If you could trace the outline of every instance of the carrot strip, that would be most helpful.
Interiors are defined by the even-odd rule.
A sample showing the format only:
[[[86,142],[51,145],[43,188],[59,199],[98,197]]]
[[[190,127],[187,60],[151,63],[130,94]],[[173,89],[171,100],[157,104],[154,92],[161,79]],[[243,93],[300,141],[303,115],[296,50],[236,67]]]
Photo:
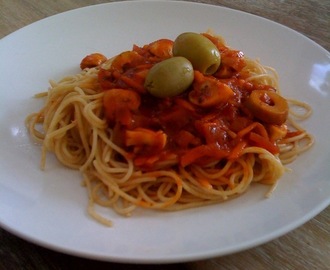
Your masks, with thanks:
[[[297,130],[299,131],[288,132],[284,138],[284,139],[289,138],[291,138],[299,135],[303,133],[303,131],[301,130]]]
[[[178,99],[175,99],[176,104],[185,109],[192,112],[196,111],[196,110],[191,103],[181,98],[176,98]]]
[[[247,134],[251,132],[252,130],[257,129],[257,130],[261,136],[268,139],[268,134],[264,126],[258,122],[253,122],[252,124],[241,130],[237,133],[237,136],[241,138],[245,136]]]
[[[275,154],[279,153],[279,149],[276,144],[271,142],[267,139],[256,133],[252,132],[249,135],[249,139],[257,146],[263,148],[267,150],[273,154]]]
[[[207,189],[211,189],[213,188],[210,182],[205,178],[198,178],[197,180],[201,186]]]
[[[180,162],[181,166],[185,167],[186,166],[192,163],[201,158],[206,157],[211,157],[217,160],[221,160],[223,158],[227,157],[229,153],[227,150],[221,149],[214,144],[210,144],[208,145],[201,145],[194,148],[188,151],[181,157]]]
[[[120,75],[120,80],[121,80],[128,86],[142,93],[145,92],[144,88],[143,83],[141,84],[140,82],[136,81],[133,79],[123,75],[121,77]]]
[[[228,155],[228,159],[236,159],[240,157],[243,151],[246,147],[247,146],[247,142],[244,140],[240,142],[234,147],[234,148],[231,152],[229,156]]]

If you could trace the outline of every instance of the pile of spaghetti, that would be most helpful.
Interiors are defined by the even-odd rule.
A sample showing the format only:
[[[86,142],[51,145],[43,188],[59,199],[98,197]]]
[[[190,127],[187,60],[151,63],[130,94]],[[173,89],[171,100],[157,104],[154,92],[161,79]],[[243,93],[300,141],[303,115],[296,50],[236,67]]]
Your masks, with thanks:
[[[147,89],[146,78],[154,66],[174,57],[175,40],[161,39],[143,46],[134,45],[131,51],[126,51],[110,59],[98,53],[86,56],[80,64],[82,71],[76,75],[66,77],[57,82],[51,81],[47,92],[37,94],[37,97],[46,99],[41,111],[29,115],[26,120],[30,135],[42,145],[41,168],[45,167],[47,152],[53,152],[63,165],[81,171],[89,196],[88,212],[95,218],[106,225],[111,225],[111,221],[96,213],[95,204],[111,208],[121,215],[130,215],[136,207],[166,210],[178,210],[220,202],[244,193],[255,182],[270,185],[270,193],[285,170],[284,164],[291,162],[301,153],[310,148],[314,139],[297,124],[298,120],[308,118],[312,109],[305,103],[281,97],[276,71],[263,65],[258,61],[249,59],[240,51],[234,50],[225,44],[224,39],[207,32],[200,35],[210,41],[220,53],[221,61],[213,74],[208,74],[193,67],[193,79],[186,89],[177,94],[159,97],[152,94]],[[161,82],[165,84],[172,79],[168,77]]]

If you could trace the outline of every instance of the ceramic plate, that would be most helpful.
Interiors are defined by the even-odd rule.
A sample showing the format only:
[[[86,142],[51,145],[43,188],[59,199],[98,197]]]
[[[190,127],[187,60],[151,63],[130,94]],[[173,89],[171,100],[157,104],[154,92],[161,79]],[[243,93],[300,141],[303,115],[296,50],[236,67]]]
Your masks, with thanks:
[[[303,224],[328,206],[330,201],[330,146],[329,142],[330,88],[330,57],[327,51],[299,33],[278,24],[253,15],[221,7],[187,2],[135,1],[112,3],[87,7],[56,15],[29,25],[0,40],[0,87],[1,91],[0,122],[1,137],[0,148],[0,226],[27,240],[61,252],[96,259],[121,262],[154,263],[181,262],[228,254],[253,247],[278,237]],[[282,92],[286,97],[293,97],[309,103],[314,109],[313,116],[302,125],[315,136],[316,142],[314,147],[289,166],[293,171],[284,175],[271,198],[264,198],[267,188],[261,185],[254,186],[243,196],[222,204],[172,213],[138,210],[129,219],[117,215],[110,209],[99,210],[114,221],[112,229],[102,226],[86,214],[87,198],[86,189],[80,186],[81,178],[79,173],[62,167],[50,154],[45,171],[39,170],[40,148],[30,140],[24,125],[26,115],[41,108],[40,101],[34,99],[33,94],[48,89],[48,80],[79,72],[79,63],[85,55],[98,51],[109,57],[132,48],[133,44],[143,45],[160,38],[174,38],[184,31],[203,32],[210,28],[224,36],[230,46],[242,50],[250,58],[260,58],[263,64],[274,67],[279,73]]]

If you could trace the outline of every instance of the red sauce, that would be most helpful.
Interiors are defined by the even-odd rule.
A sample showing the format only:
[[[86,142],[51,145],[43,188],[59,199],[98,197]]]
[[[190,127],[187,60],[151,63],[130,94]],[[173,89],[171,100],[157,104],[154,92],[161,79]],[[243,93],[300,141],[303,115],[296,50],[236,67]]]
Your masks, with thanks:
[[[244,106],[244,102],[253,89],[275,90],[267,85],[256,85],[245,80],[248,74],[241,71],[245,66],[244,56],[242,52],[229,49],[219,42],[216,38],[206,35],[217,45],[221,53],[222,59],[221,66],[213,76],[206,76],[196,73],[200,81],[216,80],[217,83],[223,83],[233,91],[233,95],[225,102],[209,107],[202,107],[192,103],[189,95],[197,84],[196,78],[190,89],[175,97],[162,99],[153,97],[145,91],[143,84],[148,71],[154,64],[171,56],[172,41],[162,40],[140,47],[134,45],[132,52],[117,60],[109,70],[99,70],[99,82],[106,94],[115,89],[126,89],[136,94],[122,92],[119,98],[109,98],[104,102],[105,114],[109,121],[109,125],[114,131],[114,141],[126,150],[133,159],[136,166],[146,169],[155,167],[160,162],[174,159],[182,166],[193,164],[203,165],[216,160],[237,158],[245,147],[253,145],[264,147],[268,150],[277,153],[278,149],[274,142],[270,141],[267,131],[267,126],[262,124],[253,126],[256,120]],[[237,135],[250,127],[254,126],[251,130],[242,136]]]

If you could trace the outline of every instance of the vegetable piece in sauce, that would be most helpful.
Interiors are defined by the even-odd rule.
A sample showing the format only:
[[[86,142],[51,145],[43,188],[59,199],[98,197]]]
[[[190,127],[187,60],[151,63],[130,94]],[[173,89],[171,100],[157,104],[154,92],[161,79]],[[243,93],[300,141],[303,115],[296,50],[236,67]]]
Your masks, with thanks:
[[[199,72],[195,70],[195,79],[193,85],[193,90],[189,94],[189,98],[190,102],[201,107],[210,107],[219,105],[219,104],[227,102],[230,98],[234,96],[233,90],[227,85],[212,77],[205,76]]]
[[[173,42],[172,40],[165,39],[161,39],[151,43],[147,46],[150,53],[155,56],[163,59],[168,58],[173,56],[172,52]]]
[[[137,129],[130,130],[126,130],[125,137],[125,142],[126,146],[134,146],[134,153],[147,154],[156,154],[164,148],[166,144],[167,140],[167,136],[164,132],[160,130],[158,131],[154,131],[149,129],[141,128],[135,128]]]
[[[180,94],[186,90],[192,83],[194,79],[194,73],[192,64],[184,57],[171,57],[156,64],[150,69],[147,75],[144,86],[150,94],[156,97],[163,98],[168,97],[172,97]]]
[[[132,112],[138,109],[140,105],[141,101],[139,94],[133,91],[124,89],[111,89],[106,91],[105,92],[103,102],[104,107],[106,116],[110,123],[112,124],[116,122],[122,125],[126,126],[130,126],[132,122]]]
[[[196,33],[187,32],[178,36],[175,40],[173,46],[173,56],[182,56],[188,59],[192,64],[195,70],[198,70],[204,74],[209,75],[215,73],[218,69],[220,65],[221,59],[220,53],[217,47],[206,37],[200,34]]]
[[[282,97],[276,93],[271,91],[265,90],[255,90],[254,89],[245,103],[245,105],[248,109],[253,115],[255,117],[261,120],[266,123],[280,125],[284,123],[287,119],[289,110],[287,101]]]
[[[82,70],[86,68],[92,68],[100,65],[106,61],[108,59],[102,54],[98,53],[95,53],[88,55],[82,59],[81,64],[80,62],[80,67]]]

